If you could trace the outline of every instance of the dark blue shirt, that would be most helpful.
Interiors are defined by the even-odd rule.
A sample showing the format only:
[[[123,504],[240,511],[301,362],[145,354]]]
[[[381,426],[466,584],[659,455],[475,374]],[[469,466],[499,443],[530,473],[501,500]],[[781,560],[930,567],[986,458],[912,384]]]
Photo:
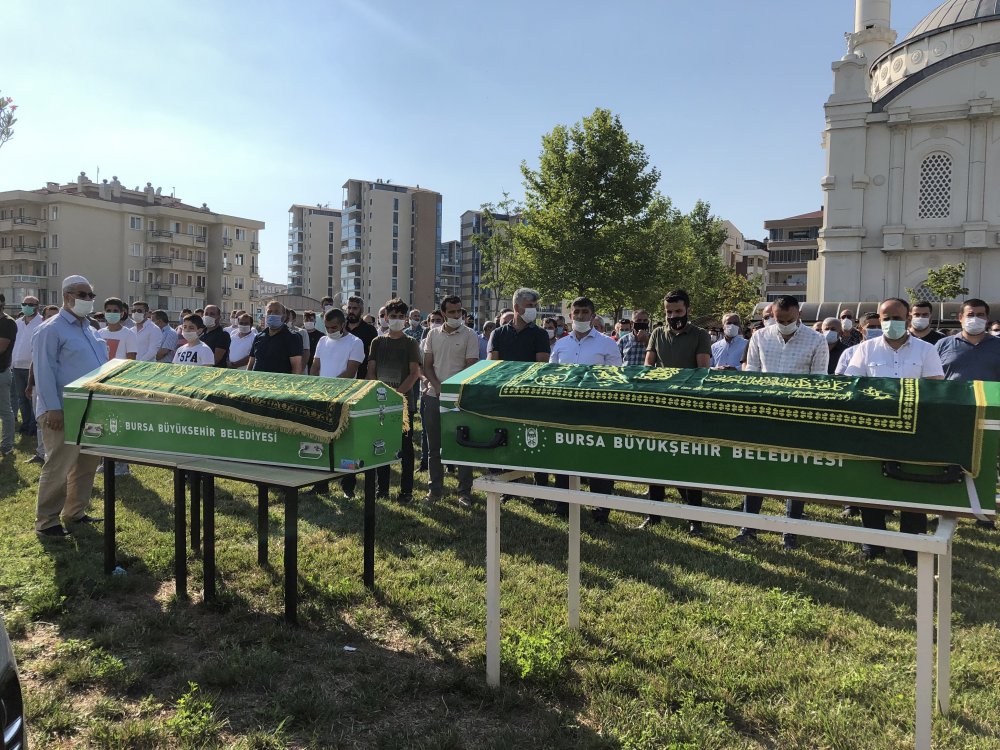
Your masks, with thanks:
[[[1000,381],[1000,339],[989,334],[977,345],[971,343],[959,334],[942,339],[935,345],[944,370],[945,378],[951,380],[973,380]]]
[[[290,358],[303,355],[303,343],[301,335],[290,331],[284,324],[274,335],[270,335],[268,328],[255,336],[250,355],[254,359],[253,371],[263,372],[286,373],[292,373]]]

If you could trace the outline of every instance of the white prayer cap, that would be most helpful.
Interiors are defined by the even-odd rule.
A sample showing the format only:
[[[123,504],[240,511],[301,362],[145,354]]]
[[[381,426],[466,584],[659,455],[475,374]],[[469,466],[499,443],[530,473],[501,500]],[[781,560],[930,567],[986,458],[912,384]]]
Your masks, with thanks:
[[[81,275],[72,275],[64,278],[62,285],[62,291],[67,292],[71,287],[84,284],[91,286],[91,285],[88,279]]]

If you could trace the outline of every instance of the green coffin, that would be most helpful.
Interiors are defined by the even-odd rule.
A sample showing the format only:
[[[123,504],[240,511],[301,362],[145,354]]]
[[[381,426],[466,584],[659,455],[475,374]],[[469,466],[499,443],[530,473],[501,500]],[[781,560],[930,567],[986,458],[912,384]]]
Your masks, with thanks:
[[[718,378],[708,370],[665,371],[648,368],[613,368],[481,362],[442,383],[442,458],[447,463],[534,470],[745,493],[989,516],[996,513],[996,468],[1000,435],[1000,384],[811,376],[779,376],[768,381]],[[850,392],[838,402],[809,394],[845,393]],[[893,420],[888,416],[895,407],[905,418]],[[916,452],[922,460],[908,460]]]
[[[404,409],[401,395],[378,381],[345,380],[151,363],[113,361],[66,386],[64,393],[65,435],[68,443],[156,452],[178,456],[204,457],[330,471],[353,472],[395,462],[401,441]]]

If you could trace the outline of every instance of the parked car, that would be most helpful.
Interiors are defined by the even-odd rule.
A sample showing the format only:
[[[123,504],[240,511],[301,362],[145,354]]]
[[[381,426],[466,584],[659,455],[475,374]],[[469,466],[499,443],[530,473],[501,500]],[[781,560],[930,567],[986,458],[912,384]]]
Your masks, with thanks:
[[[22,695],[12,647],[3,623],[0,617],[0,728],[2,732],[3,743],[0,750],[24,750],[27,746]]]

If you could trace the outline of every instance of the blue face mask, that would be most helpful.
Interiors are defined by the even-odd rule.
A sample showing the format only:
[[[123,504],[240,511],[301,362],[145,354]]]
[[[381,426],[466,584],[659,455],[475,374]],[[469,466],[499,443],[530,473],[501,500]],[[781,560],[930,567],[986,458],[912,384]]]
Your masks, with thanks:
[[[268,327],[273,329],[280,328],[283,322],[283,317],[280,315],[270,315],[270,314],[266,316],[266,324]]]

